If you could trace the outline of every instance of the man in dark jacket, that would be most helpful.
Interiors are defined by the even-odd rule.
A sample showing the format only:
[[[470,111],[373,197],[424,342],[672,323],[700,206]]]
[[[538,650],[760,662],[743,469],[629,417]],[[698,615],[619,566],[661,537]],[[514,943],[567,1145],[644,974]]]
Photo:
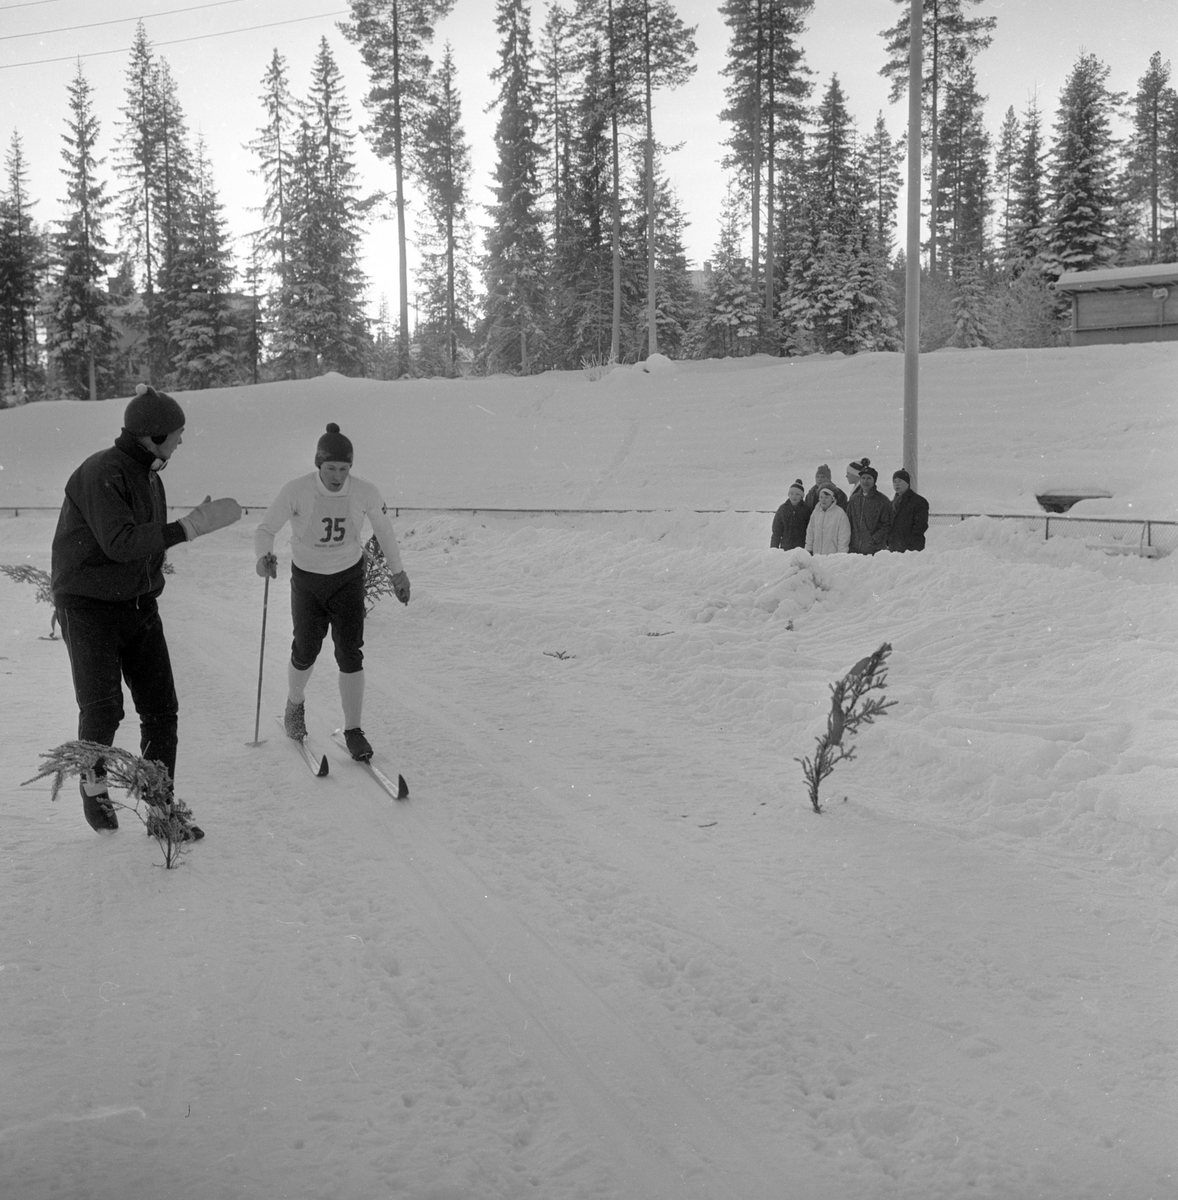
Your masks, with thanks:
[[[786,550],[797,548],[804,548],[810,512],[804,501],[804,486],[799,478],[789,488],[788,499],[777,511],[773,519],[771,535],[771,547]]]
[[[890,551],[922,551],[925,547],[925,535],[929,522],[929,505],[927,500],[911,489],[910,474],[902,467],[893,474],[893,484],[895,495],[892,501],[892,514],[887,546]]]
[[[141,384],[125,411],[124,426],[114,445],[87,458],[69,479],[52,546],[51,591],[68,654],[79,711],[78,738],[111,746],[124,713],[121,680],[125,678],[140,719],[141,755],[161,763],[173,779],[177,752],[178,702],[157,600],[164,587],[163,566],[167,548],[237,521],[242,511],[234,499],[206,500],[181,519],[168,522],[165,492],[159,475],[182,440],[185,418],[180,405],[170,396]],[[118,829],[101,766],[81,781],[85,819],[96,831]],[[194,826],[193,837],[204,836]]]
[[[830,465],[823,464],[818,467],[815,474],[815,483],[805,497],[805,503],[808,511],[811,515],[819,503],[819,496],[821,488],[825,485],[830,486],[835,500],[839,507],[846,511],[848,498],[843,490],[832,483],[831,470]]]
[[[888,500],[880,494],[876,487],[877,470],[865,461],[860,475],[858,488],[851,495],[848,507],[851,530],[850,552],[872,555],[886,548],[891,521],[891,506]]]

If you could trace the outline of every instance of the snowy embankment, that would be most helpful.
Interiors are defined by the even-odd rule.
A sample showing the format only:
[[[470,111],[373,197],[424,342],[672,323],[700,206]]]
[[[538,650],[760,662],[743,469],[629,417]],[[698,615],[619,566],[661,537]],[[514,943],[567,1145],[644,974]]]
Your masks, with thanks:
[[[446,428],[427,435],[426,404],[408,404],[394,416],[352,394],[366,384],[243,395],[240,422],[192,420],[181,451],[195,480],[220,470],[267,492],[308,457],[301,442],[348,407],[344,427],[405,420],[414,435],[389,443],[432,504],[472,503],[470,490],[519,465],[528,404],[546,473],[502,481],[479,501],[524,506],[526,489],[557,499],[566,469],[570,497],[600,507],[622,506],[643,477],[652,507],[671,512],[507,519],[488,515],[405,513],[397,523],[414,591],[409,609],[385,602],[373,613],[365,726],[411,782],[410,802],[395,806],[327,742],[337,707],[332,669],[322,663],[308,692],[311,732],[329,752],[331,775],[315,781],[279,736],[288,556],[270,598],[261,747],[252,738],[262,584],[253,573],[250,522],[173,551],[176,570],[163,597],[181,695],[180,790],[209,834],[177,871],[126,821],[111,839],[83,825],[75,792],[51,805],[44,785],[18,788],[41,752],[73,732],[68,668],[31,589],[3,581],[4,724],[7,780],[0,807],[0,1190],[21,1197],[899,1200],[964,1195],[994,1200],[1162,1200],[1173,1195],[1177,1111],[1173,984],[1178,933],[1178,561],[1113,557],[983,520],[934,528],[924,555],[812,559],[768,550],[768,519],[755,513],[702,514],[711,463],[739,444],[721,423],[661,444],[652,430],[676,403],[705,425],[703,401],[679,393],[683,380],[619,382],[584,422],[525,384],[506,417],[511,385],[465,386],[470,407],[496,411],[478,446]],[[838,767],[812,813],[795,757],[811,751],[829,704],[828,684],[885,639],[894,645],[888,694],[899,704],[859,739],[859,759]],[[1079,458],[1112,471],[1144,460],[1165,430],[1173,462],[1172,414],[1142,420],[1120,440],[1068,427]],[[0,521],[0,561],[47,564],[53,517]],[[773,407],[744,386],[763,372],[747,364],[701,368],[719,394],[767,419]],[[961,502],[996,431],[976,424],[960,449]],[[276,467],[268,448],[298,427],[299,453]],[[67,456],[77,461],[110,431],[75,433]],[[1114,389],[1131,394],[1154,360],[1148,352]],[[791,477],[826,453],[805,443]]]

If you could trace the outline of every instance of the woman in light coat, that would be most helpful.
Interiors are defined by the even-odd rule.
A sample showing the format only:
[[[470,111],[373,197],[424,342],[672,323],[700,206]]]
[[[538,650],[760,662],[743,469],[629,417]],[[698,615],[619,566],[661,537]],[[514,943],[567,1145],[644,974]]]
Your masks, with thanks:
[[[805,547],[808,552],[817,555],[848,553],[851,534],[850,522],[845,511],[836,503],[833,485],[826,483],[819,490],[818,504],[810,517],[807,529]]]

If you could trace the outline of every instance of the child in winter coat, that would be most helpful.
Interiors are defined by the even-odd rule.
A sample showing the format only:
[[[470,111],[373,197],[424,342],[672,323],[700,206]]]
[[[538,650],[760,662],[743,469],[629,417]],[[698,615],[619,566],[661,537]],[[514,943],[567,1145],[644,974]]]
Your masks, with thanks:
[[[828,481],[819,488],[817,506],[811,514],[807,528],[805,549],[815,555],[841,554],[848,552],[851,534],[849,519],[841,507],[837,504],[834,485]]]
[[[809,512],[804,503],[805,488],[799,478],[789,488],[789,499],[777,510],[772,524],[771,547],[788,550],[804,547]]]

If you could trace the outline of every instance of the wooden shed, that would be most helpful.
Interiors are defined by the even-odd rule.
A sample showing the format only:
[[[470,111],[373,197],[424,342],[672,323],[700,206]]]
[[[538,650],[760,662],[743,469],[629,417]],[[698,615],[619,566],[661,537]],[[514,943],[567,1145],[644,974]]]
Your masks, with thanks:
[[[1178,340],[1178,262],[1129,267],[1064,272],[1052,286],[1056,291],[1070,295],[1072,306],[1071,345],[1082,345],[1167,340]]]

